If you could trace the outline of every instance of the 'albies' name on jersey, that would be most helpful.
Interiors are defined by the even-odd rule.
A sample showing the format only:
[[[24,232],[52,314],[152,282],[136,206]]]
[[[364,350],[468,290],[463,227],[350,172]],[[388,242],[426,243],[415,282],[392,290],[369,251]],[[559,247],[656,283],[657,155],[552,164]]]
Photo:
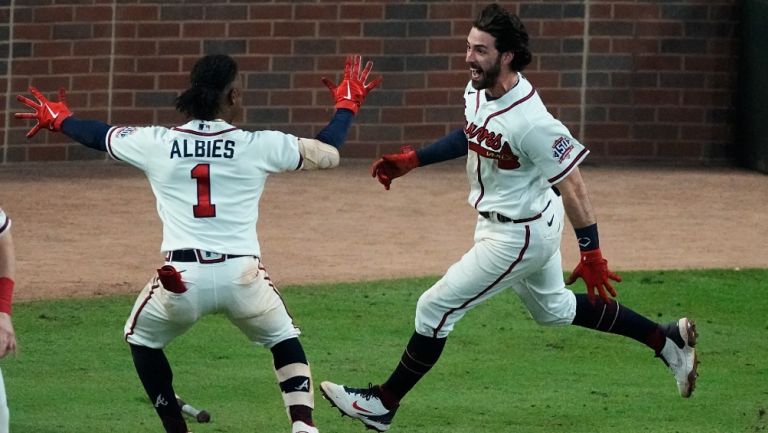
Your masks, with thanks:
[[[172,144],[171,148],[170,157],[187,158],[191,157],[200,158],[226,158],[230,159],[234,156],[235,146],[235,142],[231,140],[224,140],[220,139],[212,140],[201,140],[175,139]]]

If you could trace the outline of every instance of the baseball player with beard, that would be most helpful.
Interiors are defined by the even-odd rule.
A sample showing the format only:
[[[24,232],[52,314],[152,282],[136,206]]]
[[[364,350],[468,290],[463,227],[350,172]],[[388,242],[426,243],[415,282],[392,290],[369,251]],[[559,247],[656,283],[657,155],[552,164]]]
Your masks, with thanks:
[[[206,314],[223,313],[254,343],[271,349],[277,378],[292,426],[292,433],[318,433],[313,421],[314,394],[309,365],[292,319],[260,259],[261,254],[256,231],[259,200],[268,174],[288,171],[335,168],[339,162],[338,150],[343,144],[352,121],[368,93],[381,82],[381,78],[365,83],[373,64],[369,61],[362,70],[360,56],[348,57],[344,76],[339,86],[324,78],[335,100],[336,112],[330,123],[313,138],[302,138],[276,131],[245,131],[231,124],[242,112],[243,83],[236,62],[228,55],[208,55],[199,60],[191,70],[190,87],[176,99],[176,108],[189,117],[188,123],[175,127],[114,127],[101,122],[74,118],[60,90],[60,102],[49,102],[37,89],[29,88],[39,104],[21,95],[17,99],[33,109],[34,113],[17,113],[15,117],[38,120],[28,137],[43,128],[58,131],[89,147],[108,152],[111,157],[144,170],[157,201],[157,210],[163,225],[162,249],[166,260],[138,296],[124,329],[138,375],[167,433],[184,433],[188,430],[177,401],[172,383],[172,369],[162,349]]]
[[[415,330],[393,372],[383,384],[364,388],[352,388],[330,382],[321,382],[321,392],[341,412],[380,432],[388,430],[402,399],[439,359],[449,334],[457,323],[468,311],[506,289],[511,289],[518,295],[536,322],[542,325],[575,325],[629,337],[647,346],[672,369],[681,397],[690,397],[696,380],[696,332],[693,322],[685,317],[664,326],[649,320],[611,298],[617,295],[610,281],[621,281],[609,268],[600,251],[596,218],[578,167],[590,152],[569,133],[563,124],[549,114],[534,87],[521,73],[531,59],[526,31],[518,17],[492,3],[478,15],[467,37],[466,58],[471,78],[464,92],[466,125],[438,141],[417,151],[407,149],[399,154],[384,155],[372,165],[372,175],[389,190],[392,181],[417,167],[465,156],[470,189],[469,204],[477,210],[475,244],[445,275],[420,297],[416,307]],[[575,228],[582,259],[567,280],[563,280],[560,246],[565,214]],[[576,294],[565,287],[582,277],[587,287],[587,294]]]
[[[11,220],[0,207],[0,359],[11,353],[15,353],[17,348],[16,338],[11,318],[12,300],[16,265],[15,258],[15,251],[11,231]],[[0,433],[9,433],[9,412],[3,376],[0,370]]]

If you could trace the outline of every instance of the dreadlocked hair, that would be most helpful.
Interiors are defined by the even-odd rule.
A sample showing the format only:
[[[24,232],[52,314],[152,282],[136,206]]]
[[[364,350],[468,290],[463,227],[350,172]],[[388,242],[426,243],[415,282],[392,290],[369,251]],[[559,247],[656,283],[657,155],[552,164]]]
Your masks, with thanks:
[[[230,56],[222,54],[207,55],[196,62],[190,74],[191,87],[176,98],[175,106],[178,111],[192,118],[203,120],[214,120],[219,113],[221,97],[227,86],[235,80],[238,72],[237,64]]]
[[[510,64],[510,69],[514,71],[521,71],[532,61],[532,55],[529,49],[529,36],[525,28],[517,15],[510,13],[495,3],[484,8],[477,17],[473,23],[474,27],[491,35],[495,38],[495,48],[501,53],[506,52],[510,52],[514,53],[514,57]]]

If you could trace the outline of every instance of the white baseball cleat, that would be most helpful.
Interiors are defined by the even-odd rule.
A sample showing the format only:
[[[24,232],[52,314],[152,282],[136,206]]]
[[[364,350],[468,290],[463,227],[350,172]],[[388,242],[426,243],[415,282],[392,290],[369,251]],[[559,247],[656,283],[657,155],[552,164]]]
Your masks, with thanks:
[[[307,425],[307,424],[301,421],[295,421],[292,426],[292,433],[319,433],[319,431],[316,427]]]
[[[367,428],[375,430],[379,432],[384,432],[388,430],[397,408],[390,410],[385,407],[380,399],[379,388],[371,385],[367,388],[351,388],[325,381],[320,384],[320,389],[323,396],[326,399],[344,415],[360,420]]]
[[[693,321],[687,318],[681,318],[678,321],[662,326],[667,338],[664,346],[657,356],[661,358],[670,369],[674,375],[681,396],[687,398],[691,396],[694,390],[696,381],[698,376],[697,371],[698,361],[695,349],[697,336],[695,324]]]

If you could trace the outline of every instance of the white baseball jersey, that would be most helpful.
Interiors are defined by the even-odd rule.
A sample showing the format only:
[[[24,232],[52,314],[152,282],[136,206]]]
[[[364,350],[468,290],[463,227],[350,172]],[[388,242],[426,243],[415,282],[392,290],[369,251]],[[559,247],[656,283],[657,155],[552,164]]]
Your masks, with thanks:
[[[2,236],[9,231],[9,230],[11,226],[11,220],[3,210],[4,209],[0,208],[0,236]]]
[[[163,224],[163,238],[161,250],[196,249],[225,254],[260,255],[256,229],[259,201],[268,174],[299,169],[302,163],[297,137],[277,131],[245,131],[220,120],[212,121],[193,120],[179,127],[114,127],[107,134],[107,152],[115,159],[127,162],[145,172],[157,201],[157,211]]]
[[[465,132],[469,148],[466,170],[470,184],[469,204],[482,212],[494,212],[513,219],[526,219],[539,214],[546,206],[551,197],[547,190],[570,173],[588,155],[588,150],[572,136],[566,127],[549,113],[531,84],[523,75],[518,73],[519,81],[515,87],[496,100],[488,101],[485,90],[476,91],[469,82],[465,90]]]
[[[533,87],[522,75],[518,73],[519,83],[500,98],[488,101],[485,90],[478,91],[469,84],[465,90],[465,131],[469,149],[466,169],[470,184],[469,203],[480,212],[493,212],[514,220],[504,222],[478,215],[474,246],[457,262],[450,267],[445,275],[419,298],[415,320],[416,331],[422,335],[440,338],[447,336],[458,322],[468,311],[507,289],[512,289],[520,298],[534,319],[542,325],[569,325],[575,316],[576,296],[565,287],[559,248],[563,228],[564,210],[561,198],[552,193],[551,186],[566,177],[589,153],[569,132],[565,126],[548,112]]]

